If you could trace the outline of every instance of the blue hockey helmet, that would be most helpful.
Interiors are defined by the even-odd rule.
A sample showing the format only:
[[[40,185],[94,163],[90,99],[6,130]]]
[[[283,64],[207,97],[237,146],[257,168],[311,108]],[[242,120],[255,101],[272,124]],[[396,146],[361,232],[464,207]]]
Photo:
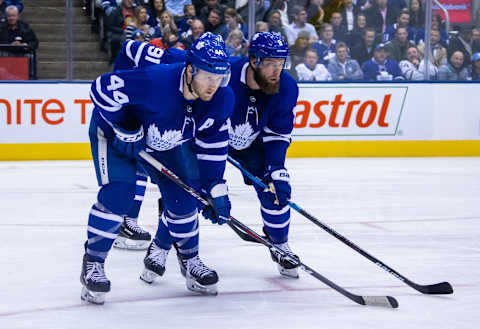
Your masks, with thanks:
[[[273,32],[256,32],[252,37],[248,49],[249,55],[260,59],[265,58],[282,58],[286,59],[289,54],[289,48],[287,43],[279,33]]]
[[[222,75],[223,77],[221,85],[223,87],[227,85],[230,77],[230,64],[223,38],[210,32],[206,32],[201,35],[192,45],[187,51],[186,60],[186,64],[192,64],[193,68],[193,74],[194,76],[199,69],[215,74]]]

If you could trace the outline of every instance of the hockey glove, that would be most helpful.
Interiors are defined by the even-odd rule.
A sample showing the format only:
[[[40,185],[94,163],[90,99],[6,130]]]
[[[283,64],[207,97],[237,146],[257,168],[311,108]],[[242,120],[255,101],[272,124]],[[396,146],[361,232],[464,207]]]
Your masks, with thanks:
[[[145,149],[145,143],[143,127],[141,126],[135,131],[129,131],[125,129],[118,126],[114,126],[113,129],[115,133],[115,136],[112,142],[112,146],[116,151],[125,156],[131,158],[135,158],[141,150]]]
[[[209,203],[209,205],[204,207],[202,211],[202,215],[207,219],[211,220],[214,224],[218,223],[220,225],[224,224],[229,220],[231,208],[231,204],[228,195],[228,188],[225,180],[221,180],[213,183],[208,190],[208,192],[203,195]]]
[[[263,191],[266,193],[266,197],[270,199],[273,203],[282,207],[287,206],[291,196],[291,192],[290,179],[288,171],[284,167],[276,166],[269,166],[264,176],[264,182],[270,189]]]

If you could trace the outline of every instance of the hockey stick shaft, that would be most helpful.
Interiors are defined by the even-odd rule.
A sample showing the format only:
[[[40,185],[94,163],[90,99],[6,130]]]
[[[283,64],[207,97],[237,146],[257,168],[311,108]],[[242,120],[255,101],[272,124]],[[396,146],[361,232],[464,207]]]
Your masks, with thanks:
[[[290,257],[281,249],[277,247],[257,233],[236,219],[232,216],[229,217],[229,222],[259,242],[263,244],[271,250],[298,263],[299,267],[306,272],[346,297],[355,302],[362,305],[373,305],[394,308],[398,308],[398,303],[393,297],[387,296],[361,296],[353,294],[329,280],[302,262]],[[140,151],[139,156],[141,158],[179,186],[203,204],[207,206],[209,205],[208,201],[194,189],[185,183],[177,176],[167,168],[159,161],[144,151]]]
[[[421,285],[414,283],[366,251],[361,248],[344,236],[325,224],[293,202],[289,201],[289,206],[333,236],[371,261],[378,266],[398,279],[419,292],[426,294],[449,294],[453,293],[453,287],[447,282],[443,282],[430,285]],[[237,161],[230,156],[228,156],[228,161],[237,168],[252,181],[263,189],[267,189],[269,187],[258,178],[248,171]]]

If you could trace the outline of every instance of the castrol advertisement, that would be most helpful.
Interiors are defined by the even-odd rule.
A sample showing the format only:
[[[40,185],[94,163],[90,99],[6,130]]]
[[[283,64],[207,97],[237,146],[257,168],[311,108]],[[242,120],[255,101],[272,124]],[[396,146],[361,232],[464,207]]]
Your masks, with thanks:
[[[395,135],[397,131],[408,87],[373,88],[367,86],[332,88],[326,86],[322,88],[307,86],[301,89],[301,96],[297,103],[295,111],[295,135],[300,136],[334,136]]]

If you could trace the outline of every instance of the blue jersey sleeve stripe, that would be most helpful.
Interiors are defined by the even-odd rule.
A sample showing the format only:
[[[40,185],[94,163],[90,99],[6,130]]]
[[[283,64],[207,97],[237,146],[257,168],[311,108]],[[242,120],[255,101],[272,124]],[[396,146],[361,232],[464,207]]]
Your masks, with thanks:
[[[126,45],[125,51],[127,56],[133,61],[134,61],[134,60],[131,50],[131,46],[132,46],[134,42],[135,41],[131,40],[127,42]]]
[[[272,134],[285,137],[286,138],[291,138],[291,133],[285,134],[278,133],[274,131],[267,127],[264,127],[263,130],[265,133]]]
[[[103,100],[114,107],[121,107],[121,104],[113,100],[105,94],[103,92],[101,88],[101,80],[102,76],[101,76],[96,79],[95,84],[96,90],[98,94],[101,98]]]
[[[289,143],[291,142],[291,138],[289,138],[282,136],[266,136],[268,137],[263,137],[263,142],[279,141],[283,141]]]
[[[206,149],[223,148],[228,146],[228,140],[222,141],[221,142],[209,143],[204,142],[197,138],[195,140],[195,144],[202,148]]]
[[[111,112],[115,112],[121,109],[121,106],[111,107],[112,106],[107,106],[99,102],[98,101],[95,97],[92,90],[90,92],[90,96],[94,104],[99,107],[106,111]]]
[[[138,66],[139,64],[140,58],[142,54],[143,48],[148,44],[146,43],[142,43],[137,50],[137,53],[136,53],[134,61],[135,61],[135,66]]]

